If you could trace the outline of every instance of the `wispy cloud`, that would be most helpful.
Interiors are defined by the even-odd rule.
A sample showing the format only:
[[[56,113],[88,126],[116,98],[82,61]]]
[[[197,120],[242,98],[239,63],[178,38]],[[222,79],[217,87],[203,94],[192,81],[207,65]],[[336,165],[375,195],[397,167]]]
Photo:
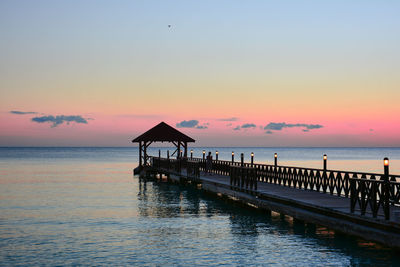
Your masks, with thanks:
[[[194,128],[199,129],[207,129],[208,127],[207,126],[199,125]]]
[[[244,129],[250,128],[254,128],[257,126],[255,124],[251,123],[248,123],[244,124],[240,127]]]
[[[238,118],[236,117],[232,117],[230,118],[221,118],[217,120],[219,121],[238,121]]]
[[[239,125],[234,128],[232,129],[236,131],[237,131],[241,129],[247,129],[256,128],[257,126],[253,123],[246,123],[240,126],[241,125]]]
[[[209,124],[210,123],[204,123],[203,125],[199,125],[199,121],[197,120],[187,120],[189,121],[184,120],[176,124],[176,127],[181,128],[188,128],[203,129],[207,129]]]
[[[10,111],[9,113],[19,115],[34,114],[38,114],[38,112],[28,112],[20,111],[12,110],[14,111]]]
[[[304,131],[302,132],[308,132],[313,129],[316,129],[323,128],[323,125],[317,124],[310,124],[300,123],[292,124],[288,124],[284,122],[280,123],[271,122],[263,128],[265,129],[263,130],[270,130],[266,132],[266,133],[270,133],[272,129],[273,130],[276,131],[280,131],[284,129],[282,128],[290,128],[297,127],[306,128],[302,130]]]
[[[87,119],[86,119],[79,115],[70,115],[72,116],[59,115],[55,116],[49,115],[50,116],[46,116],[36,117],[32,118],[32,121],[38,123],[52,123],[51,128],[56,127],[61,124],[65,122],[68,124],[71,122],[87,124],[88,123]]]

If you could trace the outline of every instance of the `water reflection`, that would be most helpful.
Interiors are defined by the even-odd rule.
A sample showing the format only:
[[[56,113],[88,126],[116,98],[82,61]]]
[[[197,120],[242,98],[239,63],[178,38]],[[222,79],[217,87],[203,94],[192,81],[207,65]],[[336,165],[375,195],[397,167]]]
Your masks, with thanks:
[[[186,217],[190,219],[184,221],[185,225],[167,228],[160,233],[160,237],[175,235],[179,236],[190,235],[195,239],[209,235],[217,242],[226,242],[230,252],[226,256],[230,263],[242,265],[255,263],[243,256],[250,256],[253,260],[258,259],[262,262],[283,264],[282,260],[289,265],[299,263],[308,264],[312,263],[324,265],[327,261],[334,265],[348,265],[352,266],[367,265],[383,266],[390,265],[400,265],[400,256],[396,250],[331,230],[325,227],[298,220],[292,217],[274,212],[269,212],[243,206],[226,199],[216,197],[190,186],[173,185],[162,182],[140,180],[138,196],[139,204],[139,215],[145,217],[168,218],[179,218]],[[202,223],[211,223],[205,218],[215,218],[219,221],[228,223],[215,224],[211,227],[217,229],[207,231]]]

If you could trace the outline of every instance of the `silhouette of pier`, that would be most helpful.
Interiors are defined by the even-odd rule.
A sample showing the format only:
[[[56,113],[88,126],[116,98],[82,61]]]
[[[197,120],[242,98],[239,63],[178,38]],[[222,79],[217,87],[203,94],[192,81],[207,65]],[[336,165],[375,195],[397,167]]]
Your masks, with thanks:
[[[168,181],[195,185],[199,188],[227,198],[269,211],[273,211],[292,216],[296,219],[323,225],[339,231],[400,248],[400,176],[389,174],[389,160],[384,158],[384,174],[344,171],[327,169],[327,156],[323,156],[323,169],[285,166],[277,165],[277,154],[274,155],[275,160],[273,165],[255,163],[253,152],[251,156],[251,162],[244,162],[243,153],[239,162],[235,161],[233,151],[231,161],[218,159],[218,152],[215,159],[206,158],[204,150],[202,158],[194,158],[192,152],[187,156],[187,143],[183,147],[186,151],[179,150],[178,144],[173,159],[168,153],[166,158],[161,157],[161,152],[156,156],[148,156],[140,147],[142,162],[134,171],[144,177],[151,177]]]

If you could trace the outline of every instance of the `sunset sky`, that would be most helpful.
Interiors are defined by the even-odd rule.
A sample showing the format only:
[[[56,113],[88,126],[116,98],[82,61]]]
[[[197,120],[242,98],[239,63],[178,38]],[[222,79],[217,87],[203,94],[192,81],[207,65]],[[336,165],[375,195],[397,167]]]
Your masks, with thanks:
[[[400,1],[233,1],[151,1],[27,1],[1,0],[0,8],[0,146],[131,146],[130,140],[163,120],[197,140],[195,145],[226,146],[400,146]]]

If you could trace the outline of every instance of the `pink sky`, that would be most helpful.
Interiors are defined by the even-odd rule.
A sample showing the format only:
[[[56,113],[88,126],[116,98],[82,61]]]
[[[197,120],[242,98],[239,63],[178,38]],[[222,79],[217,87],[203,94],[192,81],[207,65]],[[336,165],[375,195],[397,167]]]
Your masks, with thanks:
[[[54,146],[129,146],[132,139],[163,120],[173,126],[184,120],[188,121],[192,119],[198,121],[198,125],[207,127],[206,129],[188,128],[177,128],[197,140],[196,146],[329,146],[396,146],[400,145],[399,135],[400,131],[399,123],[393,125],[392,120],[380,121],[370,120],[346,121],[342,120],[334,121],[323,120],[311,122],[282,120],[247,119],[237,118],[232,121],[223,121],[219,118],[204,117],[200,118],[193,117],[185,118],[169,117],[165,115],[114,115],[92,114],[82,115],[83,118],[90,118],[87,123],[65,122],[54,127],[51,122],[38,123],[30,120],[34,117],[46,116],[42,114],[33,114],[19,115],[4,112],[0,113],[0,122],[3,127],[1,135],[1,145],[24,146],[47,145]],[[284,122],[288,124],[317,124],[324,127],[305,131],[307,127],[285,127],[280,130],[270,130],[270,134],[263,128],[271,122]],[[246,124],[250,124],[251,128],[242,128]]]
[[[0,33],[2,37],[0,49],[0,146],[129,146],[131,139],[162,121],[174,126],[183,121],[196,120],[203,129],[179,128],[197,140],[196,145],[229,146],[400,146],[400,72],[399,3],[366,2],[361,5],[342,1],[303,4],[299,13],[297,0],[290,4],[255,2],[250,5],[238,2],[227,5],[213,1],[153,5],[146,2],[127,2],[120,6],[110,2],[95,6],[82,3],[79,7],[66,1],[57,2],[45,1],[33,5],[9,1],[1,6]],[[287,127],[268,131],[264,127],[271,123],[285,123]],[[47,116],[58,117],[60,123],[43,122]],[[306,125],[321,125],[305,132]],[[10,111],[35,112],[30,114],[15,114]],[[253,124],[257,127],[242,128],[243,124]],[[233,121],[220,121],[225,118],[238,118]],[[66,118],[72,121],[67,125]]]

